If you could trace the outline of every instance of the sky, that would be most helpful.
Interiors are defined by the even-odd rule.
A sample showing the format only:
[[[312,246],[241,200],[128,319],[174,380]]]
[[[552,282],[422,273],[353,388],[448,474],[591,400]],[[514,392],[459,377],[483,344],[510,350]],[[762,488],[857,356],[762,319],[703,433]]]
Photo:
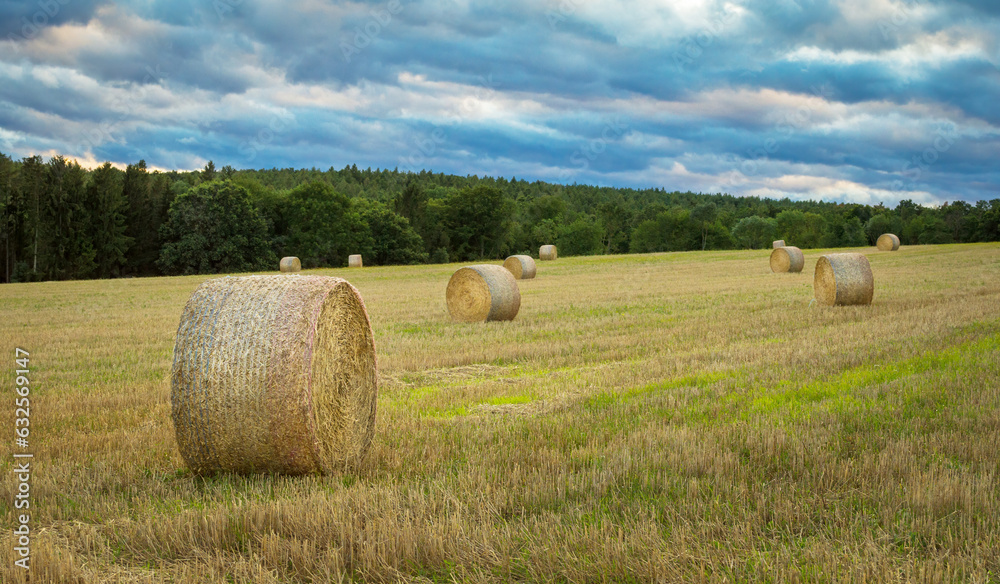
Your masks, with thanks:
[[[926,205],[1000,198],[1000,6],[996,0],[676,0],[668,2],[572,0],[323,2],[316,0],[149,0],[117,3],[85,0],[0,1],[0,151],[12,157],[64,155],[90,167],[108,161],[121,166],[143,159],[152,168],[189,170],[213,163],[241,168],[394,168],[557,182],[889,205],[908,199]]]

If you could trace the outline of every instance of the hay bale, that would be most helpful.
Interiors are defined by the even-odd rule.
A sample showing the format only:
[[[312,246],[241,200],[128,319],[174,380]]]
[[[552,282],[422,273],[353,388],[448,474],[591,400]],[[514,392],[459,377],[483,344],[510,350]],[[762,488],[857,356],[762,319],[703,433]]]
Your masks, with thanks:
[[[301,263],[298,257],[284,257],[280,260],[279,267],[279,271],[288,273],[301,271]]]
[[[887,233],[881,235],[877,240],[876,247],[882,251],[895,251],[899,249],[900,243],[899,238],[893,234]]]
[[[785,241],[783,240],[777,240],[772,242],[772,247],[773,249],[777,249],[783,247],[785,247]]]
[[[785,246],[774,249],[770,256],[770,265],[772,272],[779,273],[784,273],[789,272],[796,273],[801,272],[804,266],[804,256],[802,250],[794,246]]]
[[[541,245],[539,252],[539,258],[542,260],[554,260],[558,258],[557,249],[555,245]]]
[[[349,255],[348,262],[348,267],[359,268],[363,266],[362,257],[360,254],[356,254],[352,255]]]
[[[874,290],[874,280],[869,261],[862,253],[837,253],[820,256],[816,266],[814,280],[814,291],[816,300],[821,304],[830,306],[837,305],[866,305],[871,303]]]
[[[536,275],[536,265],[533,259],[527,255],[514,255],[508,257],[504,262],[503,267],[510,271],[513,275],[515,279],[533,279]]]
[[[191,295],[182,314],[175,344],[171,380],[172,414],[179,450],[188,465],[196,474],[223,471],[298,474],[328,471],[361,460],[369,448],[374,431],[377,392],[376,357],[370,321],[363,301],[357,290],[344,279],[320,276],[274,276],[223,277],[206,281]]]
[[[520,306],[520,295],[517,283],[512,273],[502,266],[482,264],[464,267],[455,272],[448,283],[446,295],[448,310],[453,320],[465,322],[477,322],[497,320],[513,320],[517,314]]]

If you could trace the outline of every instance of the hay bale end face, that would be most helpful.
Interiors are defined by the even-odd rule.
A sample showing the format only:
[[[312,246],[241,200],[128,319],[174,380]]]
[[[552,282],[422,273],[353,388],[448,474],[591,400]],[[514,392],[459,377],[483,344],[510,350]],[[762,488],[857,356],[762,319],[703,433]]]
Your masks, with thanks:
[[[206,281],[192,295],[184,308],[177,334],[171,376],[171,407],[179,450],[189,467],[198,474],[220,471],[295,474],[326,472],[364,458],[374,434],[377,388],[375,348],[369,318],[359,292],[344,279],[320,276],[274,276],[223,277]]]
[[[298,257],[285,257],[280,260],[279,267],[279,271],[286,273],[292,273],[301,271],[301,263]]]
[[[895,251],[899,249],[900,245],[899,238],[893,234],[887,233],[881,235],[877,240],[876,247],[882,251]]]
[[[777,241],[773,241],[772,246],[773,249],[777,249],[783,247],[785,247],[785,241],[783,240],[775,240]]]
[[[817,262],[814,278],[814,291],[817,302],[827,306],[867,305],[872,302],[874,290],[874,280],[869,261],[862,253],[838,253],[821,256]]]
[[[349,255],[348,262],[348,266],[354,268],[358,268],[363,267],[362,256],[359,254],[355,254],[353,255]]]
[[[544,245],[540,247],[539,254],[539,258],[542,260],[555,260],[558,256],[557,249],[555,245]]]
[[[453,320],[464,322],[478,322],[498,320],[513,320],[519,311],[520,297],[518,286],[513,274],[503,266],[481,264],[464,267],[455,272],[448,283],[446,297],[449,314]]]
[[[515,279],[533,279],[536,275],[536,265],[533,259],[527,255],[516,255],[507,257],[504,262],[503,267],[510,271]]]
[[[797,273],[802,271],[804,266],[804,256],[802,250],[794,246],[784,246],[773,250],[770,256],[770,265],[772,272],[779,273],[787,273],[785,272]]]

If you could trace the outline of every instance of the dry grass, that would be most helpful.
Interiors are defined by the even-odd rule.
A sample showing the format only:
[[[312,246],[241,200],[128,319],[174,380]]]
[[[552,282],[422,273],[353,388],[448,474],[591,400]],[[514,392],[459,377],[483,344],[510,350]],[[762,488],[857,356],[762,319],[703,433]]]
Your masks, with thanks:
[[[451,323],[442,297],[455,265],[320,271],[348,277],[360,289],[371,315],[382,378],[375,440],[363,467],[331,476],[192,476],[174,444],[169,401],[171,349],[182,306],[202,277],[1,286],[0,345],[8,355],[15,344],[31,350],[37,380],[31,412],[34,459],[33,581],[223,582],[432,581],[515,581],[989,582],[1000,576],[1000,245],[906,247],[870,258],[879,289],[871,306],[829,308],[812,305],[811,271],[774,278],[757,251],[562,259],[522,290],[522,308],[516,321],[472,324]],[[0,538],[3,581],[23,581],[14,568],[8,527]],[[0,482],[3,525],[11,526],[13,480]],[[13,428],[13,406],[0,410],[3,427]],[[811,267],[823,251],[809,250],[805,262]],[[10,454],[3,456],[0,471],[9,474]]]

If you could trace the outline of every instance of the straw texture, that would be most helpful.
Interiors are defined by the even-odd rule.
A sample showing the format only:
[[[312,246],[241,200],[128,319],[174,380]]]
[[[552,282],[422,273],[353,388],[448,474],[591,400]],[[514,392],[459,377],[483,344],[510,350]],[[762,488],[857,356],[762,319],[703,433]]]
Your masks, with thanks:
[[[555,260],[558,256],[557,249],[555,245],[541,245],[539,252],[539,258],[542,260]]]
[[[363,267],[362,256],[359,254],[355,254],[353,255],[349,255],[348,262],[348,267],[354,267],[358,268]]]
[[[801,272],[804,266],[804,256],[802,250],[794,246],[784,246],[773,250],[770,256],[770,266],[772,271],[776,273],[784,273],[789,272],[796,273]]]
[[[513,320],[517,314],[520,306],[520,295],[517,283],[512,273],[502,266],[481,264],[461,268],[453,274],[447,286],[446,299],[450,316],[453,320],[465,322],[477,322],[497,320]]]
[[[777,249],[783,247],[785,247],[785,241],[783,240],[777,240],[772,242],[772,247],[773,249]]]
[[[817,262],[814,279],[815,299],[821,304],[830,306],[857,305],[866,305],[871,303],[874,291],[874,279],[868,259],[860,253],[838,253],[821,256]]]
[[[503,267],[510,271],[515,279],[533,279],[536,275],[536,265],[533,259],[527,255],[515,255],[507,257],[504,262]]]
[[[298,474],[327,471],[362,459],[369,448],[374,430],[377,390],[375,349],[368,315],[358,291],[345,280],[333,277],[293,275],[230,277],[207,280],[192,294],[182,314],[175,344],[171,381],[172,414],[179,450],[189,467],[198,474],[222,471]]]
[[[882,251],[895,251],[899,249],[900,243],[899,238],[893,234],[887,233],[881,235],[877,240],[876,247]]]
[[[279,267],[279,271],[287,273],[292,273],[301,271],[301,263],[298,257],[285,257],[280,260]]]

